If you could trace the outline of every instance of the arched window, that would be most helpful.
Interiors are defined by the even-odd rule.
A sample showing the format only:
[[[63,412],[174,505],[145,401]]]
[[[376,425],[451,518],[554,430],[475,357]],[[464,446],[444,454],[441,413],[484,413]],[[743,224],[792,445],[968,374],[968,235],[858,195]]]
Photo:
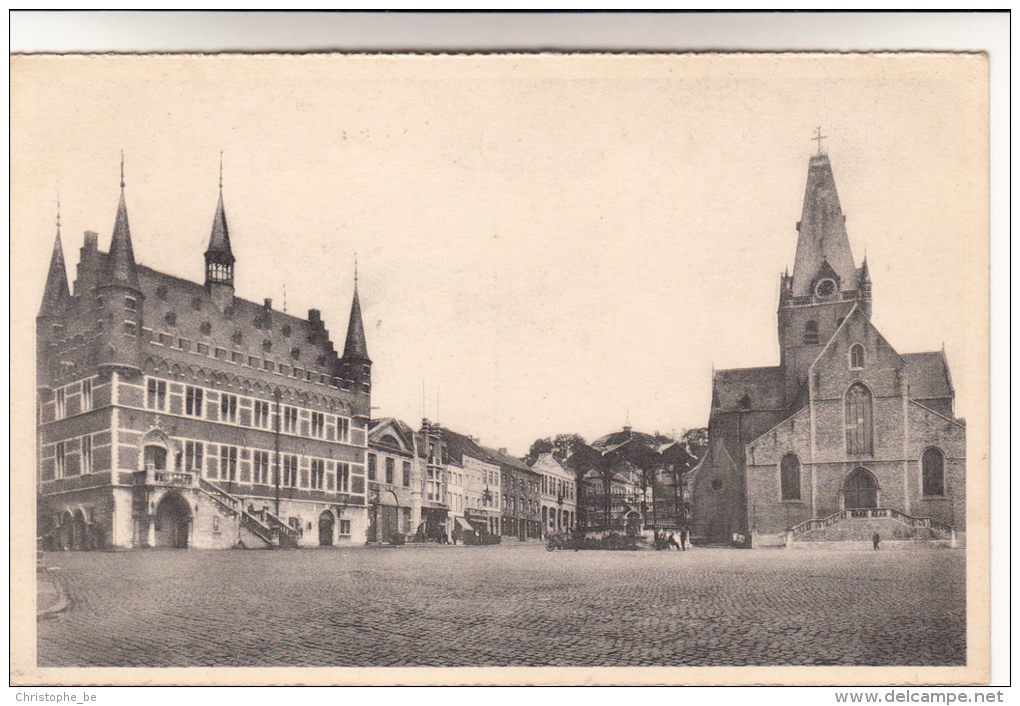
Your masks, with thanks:
[[[147,445],[144,449],[144,462],[146,468],[152,468],[156,470],[166,470],[167,451],[165,447],[154,445]]]
[[[860,369],[864,367],[865,355],[864,347],[860,344],[854,344],[850,350],[850,367],[853,369]]]
[[[792,453],[788,453],[782,458],[780,466],[781,482],[781,492],[782,500],[801,500],[800,465],[799,457]]]
[[[873,453],[873,427],[872,396],[867,387],[860,383],[856,383],[847,390],[845,401],[845,416],[847,453],[852,455],[867,454]]]
[[[929,447],[922,455],[923,496],[943,496],[945,492],[944,471],[944,457],[941,451],[934,447]]]
[[[812,320],[807,322],[805,325],[803,341],[805,345],[813,345],[819,343],[819,335],[817,322]]]

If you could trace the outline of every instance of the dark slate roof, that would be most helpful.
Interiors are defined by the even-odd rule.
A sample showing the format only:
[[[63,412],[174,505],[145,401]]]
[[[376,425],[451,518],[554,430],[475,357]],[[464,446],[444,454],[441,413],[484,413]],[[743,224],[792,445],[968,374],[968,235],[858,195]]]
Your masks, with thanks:
[[[152,330],[155,340],[161,332],[176,338],[189,339],[193,347],[200,342],[226,349],[230,353],[236,351],[247,357],[254,357],[331,376],[337,376],[338,358],[324,324],[299,318],[238,297],[234,298],[232,306],[222,313],[213,301],[204,285],[157,271],[142,264],[133,269],[137,273],[138,287],[144,295],[143,314],[145,327]],[[99,252],[100,267],[108,267],[109,254]]]
[[[230,262],[234,262],[234,257],[232,253],[231,248],[223,201],[222,190],[219,195],[208,247],[207,253],[215,253],[227,256]]]
[[[115,283],[138,288],[138,282],[124,194],[122,189],[118,207],[112,239],[106,263],[104,283]]]
[[[715,371],[713,378],[713,406],[722,411],[778,409],[783,407],[784,386],[785,382],[782,368],[778,366],[769,367],[733,369]],[[749,406],[742,405],[745,396],[749,399]]]
[[[70,300],[70,295],[60,233],[58,229],[55,240],[40,310],[40,315],[51,313],[55,313],[58,308]]]
[[[356,284],[354,293],[343,355],[343,359],[353,359],[371,362],[368,355],[364,329],[357,287]]]
[[[463,459],[464,455],[484,461],[490,461],[489,454],[476,442],[469,437],[452,431],[444,427],[441,430],[442,436],[447,446],[447,450],[449,457],[455,461],[458,465],[463,465]]]
[[[901,354],[902,359],[906,362],[906,371],[910,387],[910,398],[917,400],[954,397],[946,359],[942,351]]]
[[[532,473],[536,472],[520,459],[493,448],[482,446],[482,450],[486,452],[490,460],[495,463],[509,466],[517,470]]]
[[[608,434],[592,442],[592,447],[603,453],[609,453],[631,442],[636,442],[656,451],[663,445],[671,441],[665,438],[625,428],[619,431]]]

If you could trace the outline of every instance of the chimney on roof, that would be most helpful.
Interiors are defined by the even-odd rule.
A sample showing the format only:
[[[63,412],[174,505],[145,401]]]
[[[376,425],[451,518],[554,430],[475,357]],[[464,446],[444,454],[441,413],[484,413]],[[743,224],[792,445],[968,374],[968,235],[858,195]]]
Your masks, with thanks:
[[[498,449],[499,453],[503,455],[508,455],[508,448],[506,447],[502,447]]]
[[[321,314],[320,310],[316,309],[309,309],[308,316],[308,320],[310,323],[317,324],[321,322]]]
[[[272,300],[271,298],[267,298],[265,299],[264,300],[264,309],[268,311],[272,310]]]

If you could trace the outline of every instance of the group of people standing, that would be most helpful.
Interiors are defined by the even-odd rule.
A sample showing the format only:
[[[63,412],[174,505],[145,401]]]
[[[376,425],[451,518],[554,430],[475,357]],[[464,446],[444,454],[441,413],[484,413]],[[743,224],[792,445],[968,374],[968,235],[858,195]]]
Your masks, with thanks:
[[[679,532],[679,543],[676,535],[672,532],[667,534],[664,530],[655,529],[654,534],[653,546],[657,550],[667,550],[674,548],[679,551],[685,551],[689,538],[689,531],[685,528],[681,528]]]

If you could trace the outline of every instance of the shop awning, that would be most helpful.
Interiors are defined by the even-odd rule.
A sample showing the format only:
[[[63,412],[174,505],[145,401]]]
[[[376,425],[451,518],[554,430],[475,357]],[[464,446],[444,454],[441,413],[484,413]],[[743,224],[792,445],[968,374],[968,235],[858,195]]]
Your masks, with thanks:
[[[455,518],[458,524],[461,528],[472,532],[474,528],[461,517],[457,515]]]

